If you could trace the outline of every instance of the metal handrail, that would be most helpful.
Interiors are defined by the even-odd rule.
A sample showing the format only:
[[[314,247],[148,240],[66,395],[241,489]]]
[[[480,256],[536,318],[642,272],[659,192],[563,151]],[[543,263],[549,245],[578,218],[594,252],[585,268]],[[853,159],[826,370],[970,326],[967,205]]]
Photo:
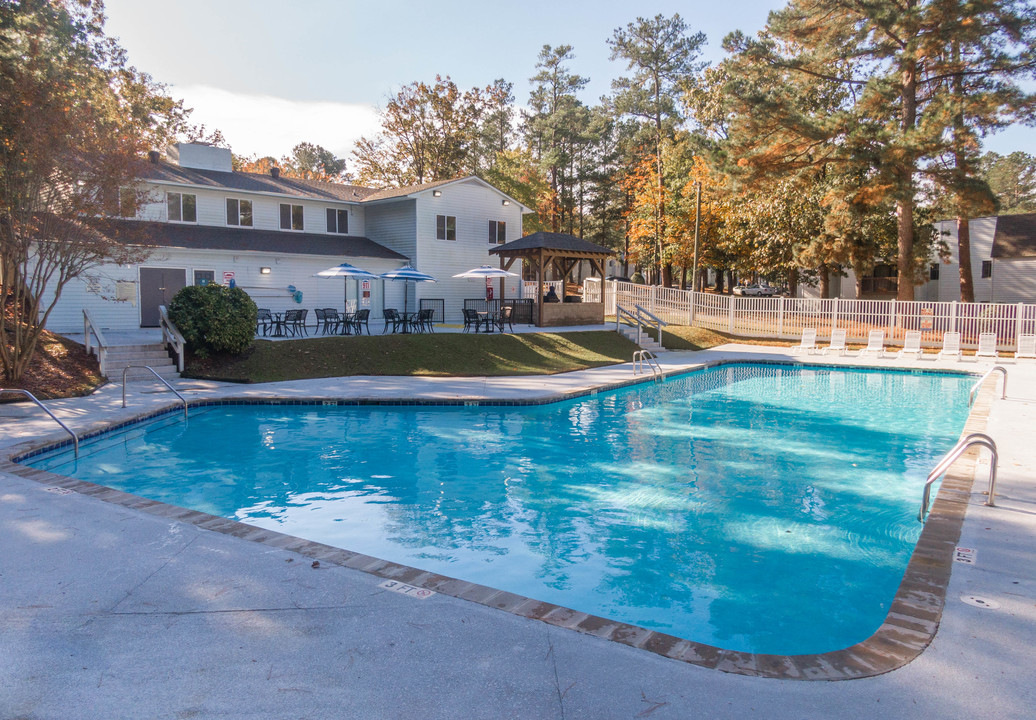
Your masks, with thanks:
[[[988,370],[972,388],[969,393],[968,407],[972,406],[978,390],[986,379],[994,372],[999,370],[1003,375],[1003,379],[1001,399],[1006,399],[1006,390],[1008,373],[1005,367],[999,365],[995,365]]]
[[[655,322],[656,330],[658,334],[658,342],[661,346],[662,340],[662,327],[669,325],[665,321],[655,315],[646,309],[639,305],[635,305],[636,313],[631,312],[620,305],[616,302],[616,325],[617,331],[623,315],[627,316],[632,319],[637,330],[637,336],[636,343],[639,345],[642,339],[642,328],[650,325],[643,319],[646,317]]]
[[[945,473],[958,458],[972,446],[977,445],[989,449],[991,453],[988,495],[985,505],[990,506],[995,506],[995,491],[998,456],[995,441],[988,435],[981,433],[971,433],[960,440],[939,462],[928,476],[924,487],[922,501],[918,516],[918,521],[923,523],[930,501],[931,487],[935,480]]]
[[[649,350],[645,349],[641,349],[633,353],[634,375],[644,372],[643,368],[645,364],[651,369],[653,377],[656,381],[664,381],[664,372],[653,353]]]
[[[618,331],[623,315],[627,316],[632,319],[637,331],[637,334],[635,342],[639,345],[642,339],[642,329],[637,315],[627,310],[620,305],[616,304],[616,330]]]
[[[107,351],[108,353],[107,343],[100,329],[86,308],[82,310],[84,318],[84,344],[87,354],[91,353],[92,347],[91,336],[96,337],[97,343],[96,347],[100,373],[102,376],[106,376]]]
[[[78,458],[79,446],[79,438],[65,423],[58,418],[39,400],[29,391],[22,389],[0,389],[0,394],[5,392],[20,393],[24,395],[42,409],[72,437],[73,441],[75,458]]]
[[[127,405],[126,399],[127,377],[128,370],[133,369],[145,369],[149,371],[161,382],[180,399],[183,404],[184,416],[186,421],[188,414],[188,404],[185,398],[162,377],[159,373],[149,366],[129,366],[123,369],[122,396],[122,406],[124,409]]]
[[[186,341],[176,327],[169,318],[167,310],[164,305],[159,305],[159,323],[162,333],[162,340],[163,344],[172,344],[177,355],[177,369],[181,374],[184,370],[184,361]]]

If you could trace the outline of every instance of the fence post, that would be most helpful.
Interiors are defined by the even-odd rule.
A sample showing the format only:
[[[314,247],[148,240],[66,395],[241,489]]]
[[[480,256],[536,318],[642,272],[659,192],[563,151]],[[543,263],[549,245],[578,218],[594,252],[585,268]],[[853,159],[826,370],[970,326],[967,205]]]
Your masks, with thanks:
[[[1024,303],[1017,303],[1016,316],[1016,326],[1014,348],[1013,348],[1016,352],[1018,349],[1018,341],[1023,332]]]
[[[652,288],[651,296],[650,301],[650,309],[651,313],[657,315],[656,308],[657,300],[657,296],[661,286],[651,286]]]
[[[689,311],[688,316],[689,320],[688,325],[693,327],[695,322],[696,300],[696,292],[692,289],[689,293]]]
[[[894,337],[895,333],[896,305],[897,301],[894,299],[890,301],[888,325],[888,335],[890,340]]]
[[[833,299],[832,307],[831,326],[831,331],[837,328],[838,320],[839,301],[839,297],[836,295]]]
[[[957,332],[957,311],[958,301],[951,301],[950,322],[950,332]]]
[[[784,333],[783,329],[785,304],[785,298],[782,294],[778,299],[779,300],[778,317],[778,326],[777,337],[779,338],[783,337]]]

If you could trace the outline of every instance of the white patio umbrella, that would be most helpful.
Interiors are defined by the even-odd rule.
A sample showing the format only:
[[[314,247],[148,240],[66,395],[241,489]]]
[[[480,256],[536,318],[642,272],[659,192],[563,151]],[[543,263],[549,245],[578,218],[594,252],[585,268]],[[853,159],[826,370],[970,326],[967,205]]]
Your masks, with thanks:
[[[386,280],[410,282],[436,282],[436,279],[432,276],[418,271],[409,265],[381,274],[379,277]],[[405,285],[404,296],[404,314],[407,314],[407,307],[408,295]]]
[[[495,278],[518,277],[517,273],[512,272],[497,268],[492,267],[488,265],[483,265],[479,267],[453,276],[455,278]]]

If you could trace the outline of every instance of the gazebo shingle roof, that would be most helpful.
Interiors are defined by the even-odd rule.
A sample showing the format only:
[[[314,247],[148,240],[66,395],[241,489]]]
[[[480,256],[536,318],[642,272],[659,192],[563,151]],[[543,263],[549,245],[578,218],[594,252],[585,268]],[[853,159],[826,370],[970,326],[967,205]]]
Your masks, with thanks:
[[[562,254],[569,253],[610,255],[615,254],[613,250],[565,233],[539,232],[523,237],[491,250],[490,254],[508,255],[523,251],[542,250],[555,251]]]

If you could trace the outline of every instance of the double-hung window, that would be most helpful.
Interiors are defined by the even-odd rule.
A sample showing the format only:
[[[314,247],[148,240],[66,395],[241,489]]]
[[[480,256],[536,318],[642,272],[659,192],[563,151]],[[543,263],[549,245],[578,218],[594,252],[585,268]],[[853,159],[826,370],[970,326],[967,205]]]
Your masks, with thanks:
[[[344,209],[326,208],[327,230],[328,233],[348,234],[348,210]]]
[[[981,266],[981,278],[992,278],[992,260],[983,260]]]
[[[503,221],[489,221],[489,238],[488,240],[490,244],[502,244],[506,243],[506,223]]]
[[[172,222],[197,223],[197,210],[196,195],[176,192],[167,192],[168,221]]]
[[[302,231],[304,229],[303,220],[303,206],[283,203],[280,206],[280,228],[283,230]]]
[[[437,239],[455,241],[456,239],[456,216],[436,215],[436,235]]]
[[[227,198],[226,202],[227,218],[227,225],[232,226],[253,227],[253,214],[252,201],[232,198]]]

